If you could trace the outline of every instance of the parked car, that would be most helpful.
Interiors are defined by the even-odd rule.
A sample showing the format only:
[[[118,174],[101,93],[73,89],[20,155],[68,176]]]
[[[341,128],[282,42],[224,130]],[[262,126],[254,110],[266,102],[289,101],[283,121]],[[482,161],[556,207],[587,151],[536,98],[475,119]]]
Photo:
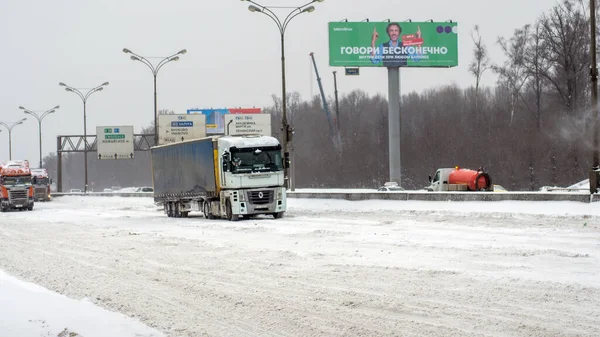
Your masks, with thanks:
[[[145,186],[143,187],[139,187],[135,189],[135,192],[153,192],[153,187]]]
[[[110,188],[107,188],[103,189],[103,192],[112,192],[114,191]]]
[[[377,191],[382,191],[386,192],[395,191],[403,191],[405,190],[401,187],[395,182],[386,182],[385,184],[377,189]]]

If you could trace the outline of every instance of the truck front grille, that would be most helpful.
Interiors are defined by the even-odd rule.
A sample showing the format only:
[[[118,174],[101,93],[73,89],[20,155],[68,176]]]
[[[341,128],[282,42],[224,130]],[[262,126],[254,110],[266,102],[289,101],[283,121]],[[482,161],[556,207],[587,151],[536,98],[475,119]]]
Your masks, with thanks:
[[[264,190],[260,191],[249,191],[248,194],[248,198],[251,204],[265,204],[272,203],[273,201],[273,191],[267,190]]]
[[[28,200],[27,194],[27,190],[10,190],[9,193],[9,202],[12,204],[27,204]]]

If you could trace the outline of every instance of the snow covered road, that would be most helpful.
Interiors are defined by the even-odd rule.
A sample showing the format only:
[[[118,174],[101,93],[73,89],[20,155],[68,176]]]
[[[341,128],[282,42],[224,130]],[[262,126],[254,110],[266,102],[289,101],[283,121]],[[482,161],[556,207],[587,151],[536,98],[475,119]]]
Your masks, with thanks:
[[[169,218],[157,209],[150,198],[87,197],[65,196],[48,203],[37,203],[34,212],[0,213],[0,268],[11,275],[76,299],[86,298],[104,308],[130,316],[171,336],[600,336],[600,205],[571,202],[468,202],[358,201],[289,199],[290,209],[282,219],[261,218],[236,222],[205,219],[198,213],[186,218]],[[1,308],[11,304],[0,301]]]

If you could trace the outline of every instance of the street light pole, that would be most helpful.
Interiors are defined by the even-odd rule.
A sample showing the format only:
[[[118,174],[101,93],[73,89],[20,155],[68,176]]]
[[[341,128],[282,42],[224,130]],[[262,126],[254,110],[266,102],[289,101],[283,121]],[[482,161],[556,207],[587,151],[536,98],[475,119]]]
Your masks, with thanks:
[[[16,126],[22,124],[28,118],[24,118],[20,120],[9,125],[9,124],[0,121],[0,125],[2,125],[7,128],[7,129],[9,133],[9,160],[12,160],[12,129]]]
[[[158,72],[166,63],[179,60],[179,55],[185,54],[188,50],[184,49],[170,56],[164,58],[155,66],[145,57],[139,55],[124,47],[123,52],[127,54],[131,54],[131,59],[135,61],[139,61],[148,66],[151,71],[153,75],[154,81],[154,146],[158,145],[158,121],[157,98],[157,78]]]
[[[89,97],[94,93],[103,90],[105,86],[109,85],[109,82],[105,82],[100,85],[90,89],[87,93],[83,94],[79,89],[69,86],[60,81],[59,86],[64,86],[66,91],[75,93],[80,97],[83,103],[84,111],[84,134],[83,138],[84,148],[84,174],[85,178],[84,187],[84,193],[87,193],[88,183],[88,166],[87,159],[88,145],[87,141],[86,110],[86,104]],[[79,88],[82,89],[89,89],[87,88]]]
[[[42,140],[41,125],[42,121],[47,115],[55,112],[59,107],[58,105],[53,108],[42,113],[38,116],[34,111],[27,109],[22,106],[19,106],[19,109],[23,110],[25,114],[28,114],[33,116],[37,119],[38,123],[39,139],[39,168],[42,168]]]
[[[292,148],[292,140],[293,128],[288,124],[287,115],[287,101],[286,88],[285,65],[285,31],[290,21],[295,17],[303,13],[309,13],[314,11],[316,7],[308,5],[317,2],[322,2],[325,0],[313,0],[299,7],[286,7],[278,6],[275,8],[293,8],[293,9],[282,22],[279,18],[269,7],[261,5],[251,0],[240,0],[252,3],[247,9],[251,12],[256,12],[264,14],[271,18],[277,25],[279,29],[281,40],[281,65],[282,73],[281,77],[282,81],[282,127],[283,137],[282,146],[285,160],[284,165],[284,175],[287,186],[290,186],[289,175],[289,149]],[[291,184],[291,190],[294,192],[295,182]]]

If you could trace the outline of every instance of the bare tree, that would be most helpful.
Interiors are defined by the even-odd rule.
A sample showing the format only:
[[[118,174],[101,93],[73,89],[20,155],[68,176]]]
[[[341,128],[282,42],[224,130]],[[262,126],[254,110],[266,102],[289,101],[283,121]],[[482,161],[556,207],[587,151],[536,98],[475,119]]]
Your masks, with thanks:
[[[508,40],[502,37],[498,38],[497,42],[500,46],[505,54],[506,60],[502,66],[492,66],[492,68],[499,76],[499,83],[508,87],[510,94],[510,124],[513,124],[516,106],[521,97],[521,90],[529,78],[530,75],[525,64],[525,55],[527,44],[529,40],[529,24],[520,29],[515,30],[514,35]]]
[[[469,65],[469,70],[475,78],[475,94],[476,100],[475,99],[476,109],[478,109],[478,102],[480,82],[484,72],[490,68],[490,62],[486,47],[482,40],[479,30],[479,26],[475,25],[473,30],[470,33],[472,40],[474,44],[473,55],[473,59]]]
[[[587,84],[587,72],[589,65],[588,55],[589,41],[589,23],[585,4],[579,0],[566,0],[556,5],[549,13],[543,15],[540,20],[541,32],[546,48],[544,54],[551,66],[545,74],[546,79],[550,82],[555,94],[567,109],[567,115],[573,115],[577,113],[581,104]]]

